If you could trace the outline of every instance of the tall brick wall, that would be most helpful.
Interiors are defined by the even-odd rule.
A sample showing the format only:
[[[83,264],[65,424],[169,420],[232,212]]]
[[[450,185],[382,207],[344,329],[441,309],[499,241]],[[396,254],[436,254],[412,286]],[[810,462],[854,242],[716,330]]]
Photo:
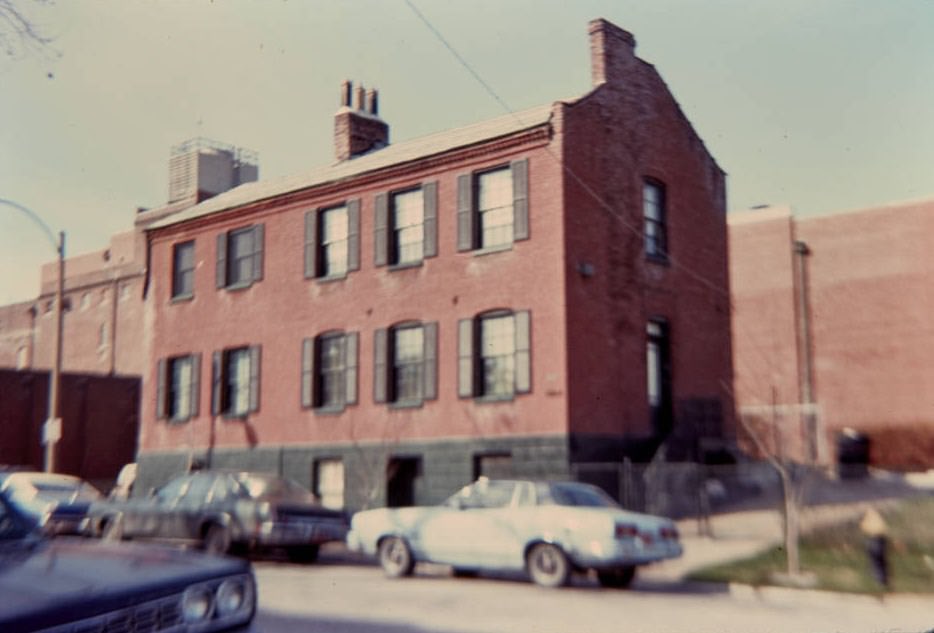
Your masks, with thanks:
[[[796,355],[796,337],[800,336],[795,300],[799,285],[791,261],[792,241],[797,240],[807,244],[807,294],[810,307],[815,399],[818,405],[826,459],[833,459],[835,437],[847,426],[879,438],[874,449],[877,463],[894,466],[917,465],[922,459],[912,453],[911,442],[903,442],[898,450],[887,448],[901,436],[934,437],[934,371],[930,362],[934,349],[930,320],[934,302],[929,283],[934,269],[929,243],[934,231],[934,200],[802,219],[756,211],[736,215],[730,226],[738,405],[740,409],[770,405],[770,385],[777,385],[778,404],[798,402],[803,362]],[[788,424],[798,424],[790,414]]]

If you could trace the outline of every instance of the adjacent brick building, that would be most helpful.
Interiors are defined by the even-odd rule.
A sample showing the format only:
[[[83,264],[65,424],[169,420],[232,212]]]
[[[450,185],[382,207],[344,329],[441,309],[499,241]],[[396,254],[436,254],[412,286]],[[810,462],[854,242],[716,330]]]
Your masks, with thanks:
[[[287,178],[246,184],[152,223],[147,230],[150,265],[145,283],[145,320],[152,346],[145,374],[140,447],[140,488],[152,486],[196,463],[275,470],[314,487],[328,504],[351,507],[436,501],[479,474],[570,478],[575,464],[649,458],[664,439],[672,459],[696,457],[700,438],[722,438],[732,433],[731,360],[724,176],[653,67],[635,56],[633,35],[601,19],[589,24],[594,88],[582,96],[406,142],[391,144],[388,124],[379,117],[377,94],[345,83],[335,123],[336,164]]]
[[[930,324],[934,301],[930,288],[934,262],[929,245],[934,231],[934,199],[921,201],[797,219],[786,206],[763,208],[729,214],[730,269],[734,311],[733,326],[736,403],[739,415],[780,425],[785,448],[791,456],[828,463],[835,458],[839,435],[847,428],[869,436],[871,461],[890,468],[934,467],[934,365],[934,339]]]

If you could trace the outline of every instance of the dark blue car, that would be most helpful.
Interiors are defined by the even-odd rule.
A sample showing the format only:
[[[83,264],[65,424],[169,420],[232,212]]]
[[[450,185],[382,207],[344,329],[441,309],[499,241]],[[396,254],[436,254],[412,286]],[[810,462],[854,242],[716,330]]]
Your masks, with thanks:
[[[71,537],[49,538],[33,515],[19,507],[1,484],[8,473],[0,473],[0,632],[9,633],[201,633],[248,628],[254,617],[256,606],[255,582],[249,561],[151,545],[112,543]]]

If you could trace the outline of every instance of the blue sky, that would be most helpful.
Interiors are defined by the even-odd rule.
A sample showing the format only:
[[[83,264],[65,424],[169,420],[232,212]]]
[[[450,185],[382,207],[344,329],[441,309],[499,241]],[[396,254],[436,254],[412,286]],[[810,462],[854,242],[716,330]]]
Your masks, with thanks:
[[[333,161],[332,125],[343,78],[380,89],[380,113],[391,126],[391,140],[398,141],[503,114],[503,108],[438,41],[404,0],[175,1],[89,0],[33,7],[31,0],[21,0],[61,54],[0,58],[0,196],[34,209],[54,231],[66,230],[69,255],[104,248],[111,234],[130,229],[137,206],[154,207],[167,201],[169,147],[192,136],[203,136],[258,151],[261,179],[296,173]],[[410,0],[512,110],[583,94],[590,86],[587,21],[605,17],[636,35],[638,55],[658,68],[687,115],[728,176],[728,206],[734,210],[764,203],[789,203],[801,216],[934,196],[934,3],[930,0],[704,0],[575,0]],[[0,305],[36,296],[40,263],[55,257],[46,237],[24,215],[0,206]]]

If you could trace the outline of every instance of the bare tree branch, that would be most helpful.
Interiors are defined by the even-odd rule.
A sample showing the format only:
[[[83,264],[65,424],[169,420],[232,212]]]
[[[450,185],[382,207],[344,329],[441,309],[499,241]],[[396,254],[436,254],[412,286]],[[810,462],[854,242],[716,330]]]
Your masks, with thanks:
[[[0,0],[0,48],[7,57],[17,59],[30,51],[40,55],[59,54],[51,48],[53,39],[42,32],[33,19],[26,7],[47,7],[52,5],[54,0]]]

